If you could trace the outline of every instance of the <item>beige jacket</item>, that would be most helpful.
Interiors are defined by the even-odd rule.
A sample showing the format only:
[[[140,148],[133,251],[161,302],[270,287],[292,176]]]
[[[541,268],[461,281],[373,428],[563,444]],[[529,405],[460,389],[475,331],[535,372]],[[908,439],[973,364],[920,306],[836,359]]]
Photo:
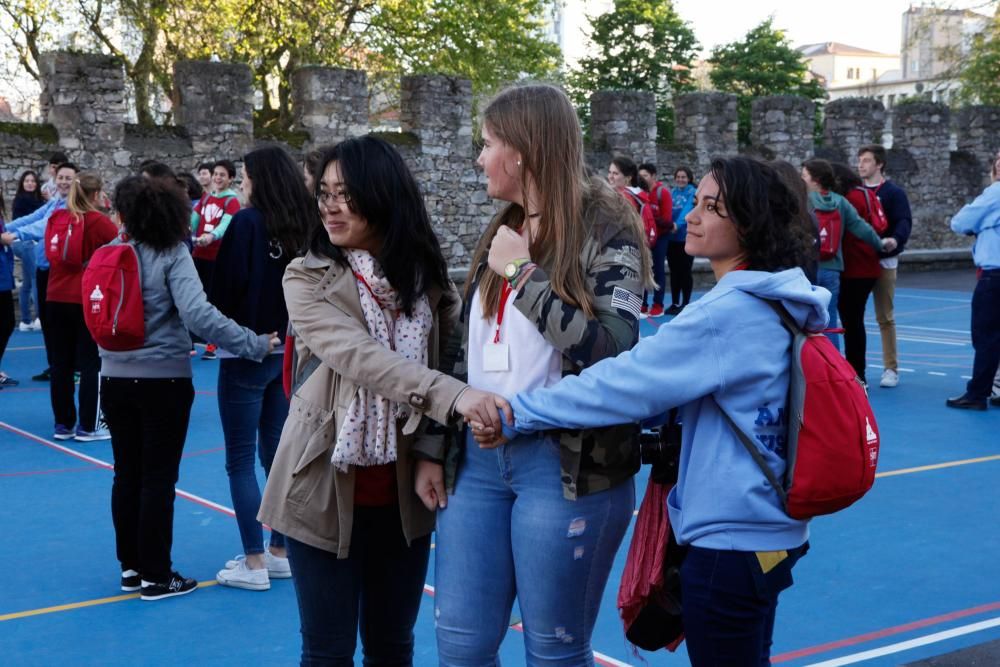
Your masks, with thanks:
[[[415,449],[434,459],[443,459],[443,436],[427,434],[428,418],[445,425],[450,419],[453,405],[466,385],[436,370],[443,346],[460,313],[460,300],[452,285],[452,301],[445,311],[440,289],[427,293],[435,316],[428,344],[429,368],[385,348],[370,335],[365,322],[354,276],[348,267],[311,253],[290,263],[282,280],[290,321],[296,333],[297,374],[314,355],[323,362],[292,395],[289,413],[266,485],[258,519],[291,538],[346,558],[350,548],[354,503],[354,467],[343,473],[337,472],[330,461],[332,447],[348,409],[361,384],[389,400],[412,406],[416,412],[411,419],[398,425],[396,469],[401,520],[407,542],[432,532],[435,515],[427,510],[414,492],[412,454]]]

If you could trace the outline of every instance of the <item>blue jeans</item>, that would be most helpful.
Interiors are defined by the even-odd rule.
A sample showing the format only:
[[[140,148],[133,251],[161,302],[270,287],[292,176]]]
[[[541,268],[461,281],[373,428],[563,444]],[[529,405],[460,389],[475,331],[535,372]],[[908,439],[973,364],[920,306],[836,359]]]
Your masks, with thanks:
[[[384,507],[354,507],[350,550],[347,558],[339,560],[335,554],[288,538],[288,552],[299,609],[302,640],[301,666],[306,667],[320,666],[351,667],[360,628],[365,667],[399,667],[412,665],[414,644],[413,630],[422,598],[430,549],[431,535],[415,538],[408,546],[402,531],[399,505]]]
[[[493,450],[481,449],[468,438],[454,493],[437,515],[435,608],[439,659],[442,666],[498,666],[497,651],[509,625],[513,600],[517,596],[523,623],[527,665],[594,665],[590,639],[613,559],[632,517],[636,491],[632,480],[573,501],[563,498],[558,443],[542,434],[520,437]]]
[[[976,285],[972,300],[971,335],[975,352],[972,376],[967,385],[967,396],[978,399],[987,399],[991,394],[993,382],[1000,364],[1000,269],[984,270]]]
[[[681,566],[682,612],[687,650],[692,667],[765,667],[770,665],[770,652],[777,604],[779,593],[793,584],[791,569],[809,548],[808,543],[787,551],[787,557],[764,572],[756,553],[690,547]]]
[[[664,302],[666,275],[665,266],[668,244],[668,235],[665,234],[658,237],[656,244],[651,249],[652,267],[654,279],[657,285],[653,297],[653,304],[662,306]],[[643,300],[645,304],[648,293],[644,291]]]
[[[261,501],[261,494],[256,475],[255,452],[258,454],[266,475],[269,473],[289,407],[282,385],[282,355],[271,354],[260,363],[243,359],[221,359],[218,380],[218,401],[225,441],[227,470],[234,509],[245,554],[261,554],[264,550],[261,524],[256,519]],[[272,530],[270,544],[276,547],[285,547],[284,535]]]
[[[20,322],[30,325],[34,319],[32,315],[32,302],[34,302],[38,313],[38,301],[35,295],[35,283],[34,279],[36,270],[35,241],[17,241],[11,246],[15,255],[22,261],[22,282],[19,293]]]
[[[833,329],[839,328],[838,311],[841,272],[833,270],[819,268],[817,278],[817,285],[825,288],[830,291],[831,297],[828,309],[829,315],[828,328]],[[840,334],[828,333],[826,335],[836,348],[840,351]]]

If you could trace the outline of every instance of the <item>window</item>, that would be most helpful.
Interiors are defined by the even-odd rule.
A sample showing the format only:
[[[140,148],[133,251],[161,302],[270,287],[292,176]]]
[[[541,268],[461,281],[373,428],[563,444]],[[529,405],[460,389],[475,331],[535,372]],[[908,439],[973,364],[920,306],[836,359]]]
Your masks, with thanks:
[[[848,68],[847,73],[847,79],[849,79],[849,80],[854,78],[853,73],[853,68]]]

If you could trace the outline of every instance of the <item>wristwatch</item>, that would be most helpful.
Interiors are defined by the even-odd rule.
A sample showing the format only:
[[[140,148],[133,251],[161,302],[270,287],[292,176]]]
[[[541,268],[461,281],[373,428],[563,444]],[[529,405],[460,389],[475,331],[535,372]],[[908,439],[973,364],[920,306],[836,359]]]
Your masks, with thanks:
[[[523,258],[514,260],[505,265],[504,270],[504,277],[512,286],[516,281],[524,266],[530,262],[531,259]]]

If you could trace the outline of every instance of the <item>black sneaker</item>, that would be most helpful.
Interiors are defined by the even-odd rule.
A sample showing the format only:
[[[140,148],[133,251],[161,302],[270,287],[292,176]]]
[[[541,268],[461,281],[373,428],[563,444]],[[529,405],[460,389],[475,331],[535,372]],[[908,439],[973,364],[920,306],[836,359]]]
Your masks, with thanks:
[[[196,589],[198,584],[196,580],[184,577],[177,572],[173,572],[168,582],[160,583],[150,582],[142,580],[141,584],[141,599],[149,601],[162,599],[170,597],[188,594]]]
[[[32,381],[42,382],[46,382],[50,381],[50,369],[47,369],[38,374],[31,377]]]
[[[121,590],[127,592],[133,592],[141,590],[141,578],[138,572],[129,568],[128,570],[123,570],[121,576]]]
[[[676,304],[672,304],[665,312],[665,314],[671,316],[675,316],[679,314],[683,311],[684,306]]]

